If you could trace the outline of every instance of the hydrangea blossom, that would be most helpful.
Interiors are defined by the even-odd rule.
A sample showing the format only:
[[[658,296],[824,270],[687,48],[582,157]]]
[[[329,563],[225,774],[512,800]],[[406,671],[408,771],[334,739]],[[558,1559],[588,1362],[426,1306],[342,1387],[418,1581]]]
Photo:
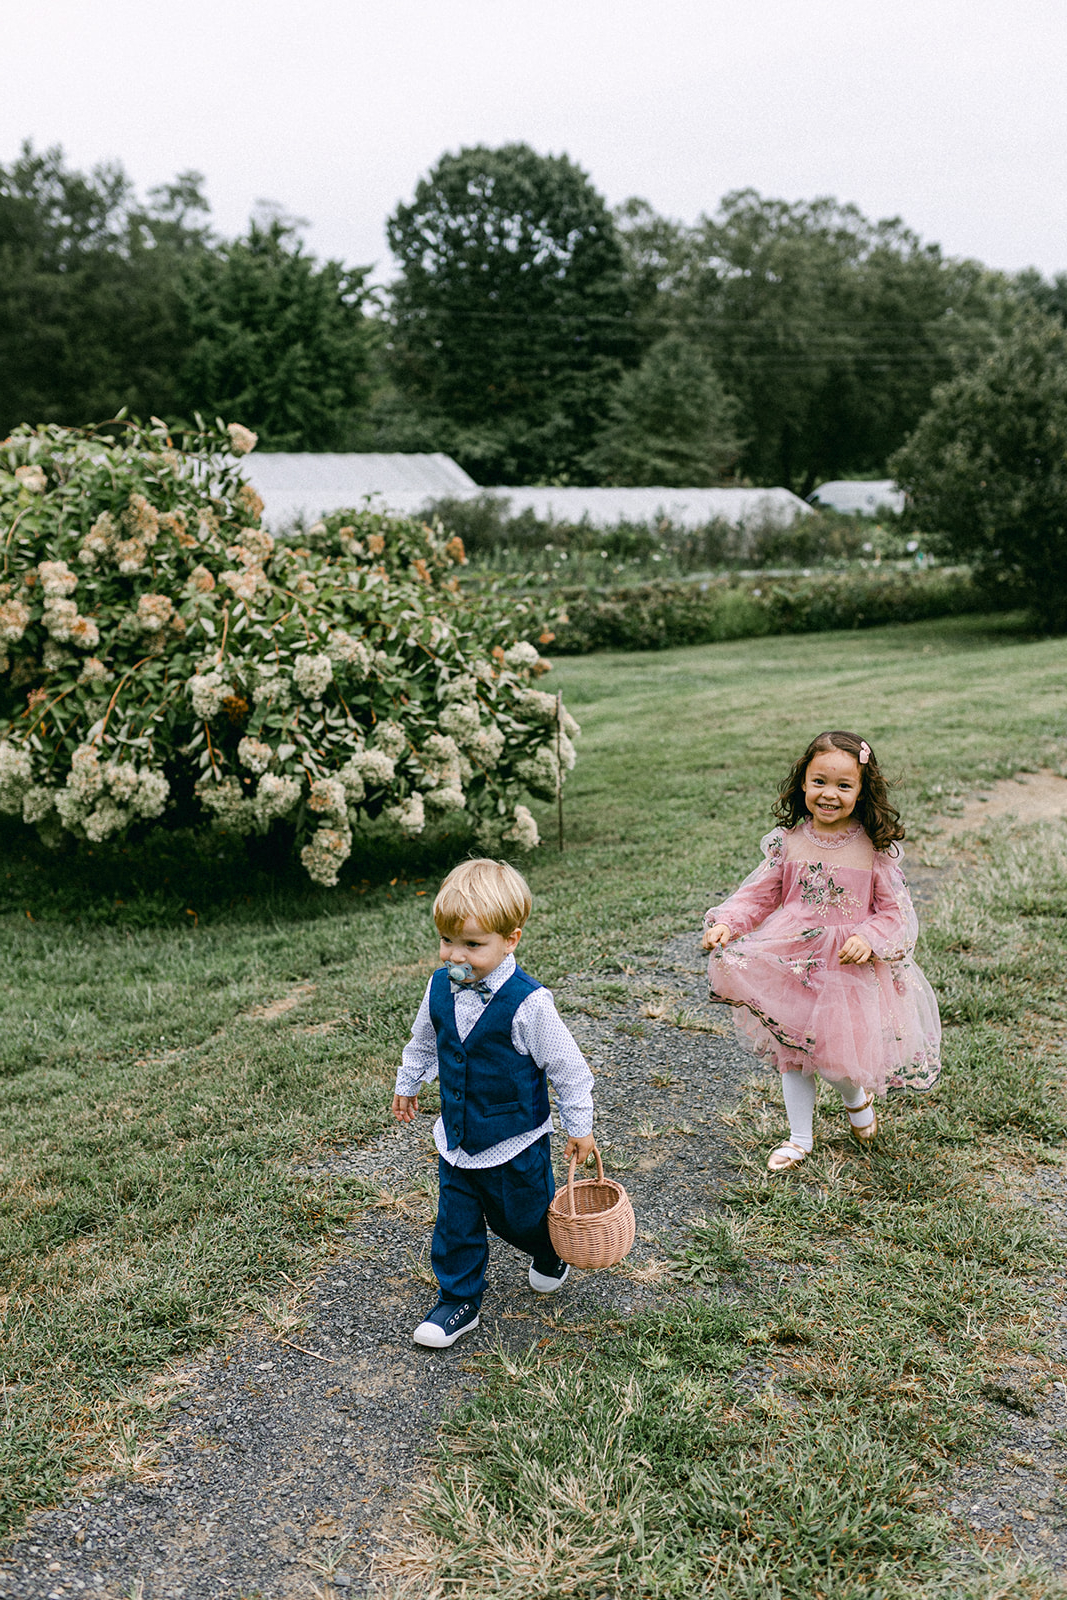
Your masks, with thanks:
[[[440,693],[443,700],[447,702],[472,700],[476,697],[478,686],[476,678],[471,674],[464,673],[450,680],[442,686]]]
[[[422,831],[425,825],[425,811],[423,795],[415,790],[399,804],[385,808],[384,815],[406,834],[413,835]]]
[[[139,598],[137,606],[137,619],[144,632],[155,632],[164,628],[174,615],[174,606],[169,597],[163,594],[144,594]]]
[[[131,819],[129,810],[119,806],[109,798],[103,798],[97,805],[81,822],[86,836],[92,843],[100,843],[123,829]]]
[[[22,806],[24,796],[32,780],[32,760],[28,751],[17,747],[6,741],[0,741],[0,810],[16,815]]]
[[[20,466],[15,468],[15,476],[22,488],[34,493],[41,493],[47,488],[47,478],[42,468],[36,465],[30,464]]]
[[[170,795],[170,783],[163,774],[143,767],[138,773],[138,790],[133,799],[133,808],[142,818],[151,819],[162,814]]]
[[[346,829],[326,827],[319,827],[311,840],[301,851],[301,861],[312,880],[328,887],[336,886],[340,868],[351,853],[351,833]]]
[[[197,565],[190,573],[186,581],[186,591],[191,594],[209,594],[216,588],[216,579],[209,569],[202,565]]]
[[[72,628],[78,618],[77,604],[70,600],[50,597],[45,603],[42,618],[44,626],[53,639],[60,643],[69,641]]]
[[[249,454],[255,448],[258,441],[258,435],[251,430],[237,423],[230,423],[227,429],[234,454],[241,455]]]
[[[238,744],[238,758],[242,765],[255,774],[265,773],[273,758],[274,754],[272,746],[252,737],[244,736]]]
[[[377,723],[374,732],[374,743],[376,748],[395,760],[405,753],[408,747],[408,738],[404,728],[400,723],[390,720],[382,720]]]
[[[481,722],[477,705],[464,702],[455,702],[446,706],[438,720],[441,728],[455,736],[458,742],[465,745],[476,739],[481,730]]]
[[[554,750],[548,744],[538,747],[532,755],[522,759],[516,765],[516,772],[526,785],[536,794],[547,798],[556,795],[560,777],[560,770]]]
[[[34,785],[25,793],[22,803],[22,815],[25,822],[30,825],[35,825],[43,821],[54,808],[54,791],[42,785]]]
[[[305,698],[313,700],[321,697],[333,678],[333,664],[327,654],[304,654],[297,658],[293,672],[294,679],[298,689]]]
[[[334,629],[330,633],[326,648],[327,653],[333,662],[353,669],[359,677],[369,676],[373,666],[373,655],[364,642],[354,637],[343,629]]]
[[[525,805],[519,804],[515,807],[513,823],[503,834],[503,840],[517,844],[523,851],[530,851],[537,847],[540,841],[538,826],[530,810]]]
[[[467,742],[467,749],[472,759],[485,769],[490,770],[496,766],[504,750],[506,741],[503,732],[497,724],[493,723],[479,728],[477,734]]]
[[[20,641],[30,621],[31,614],[29,608],[17,599],[9,599],[0,604],[0,640],[13,644]]]
[[[508,666],[514,669],[519,669],[531,667],[541,659],[540,654],[536,647],[527,641],[518,641],[504,652],[504,659]]]
[[[209,672],[194,674],[186,684],[195,715],[206,721],[210,720],[218,714],[224,701],[233,694],[232,685],[224,680],[221,674],[216,669]]]
[[[77,575],[72,572],[65,561],[43,561],[38,564],[37,570],[39,582],[43,593],[46,597],[65,597],[72,593],[78,584]]]
[[[466,798],[461,788],[457,785],[446,784],[429,790],[424,797],[426,804],[441,811],[462,810],[466,808]]]
[[[338,778],[324,778],[315,780],[311,783],[308,799],[309,809],[322,815],[337,818],[344,818],[347,814],[347,795],[344,783]]]
[[[364,780],[380,786],[392,783],[395,773],[395,761],[383,751],[375,748],[367,748],[354,753],[343,771],[350,769],[360,775]]]
[[[139,783],[139,773],[133,762],[110,762],[102,769],[105,783],[113,798],[120,804],[129,804],[138,791]]]
[[[69,625],[69,640],[80,649],[89,650],[96,648],[100,641],[100,632],[95,620],[78,614]]]
[[[251,691],[253,702],[258,706],[265,701],[276,710],[284,710],[292,701],[292,685],[290,679],[272,664],[260,668],[258,679],[254,684]]]
[[[258,819],[253,801],[247,797],[240,781],[231,775],[216,782],[213,777],[204,777],[196,783],[196,793],[202,805],[230,830],[242,834],[252,831]]]
[[[354,756],[338,771],[338,778],[344,786],[347,801],[352,805],[356,805],[366,797],[366,787],[361,769]]]
[[[114,675],[103,662],[91,655],[83,662],[78,681],[80,685],[99,684],[105,684],[111,681]]]
[[[300,782],[292,777],[267,774],[261,777],[257,786],[254,802],[255,815],[261,826],[266,826],[275,819],[286,816],[299,801],[301,790]]]
[[[546,724],[554,724],[557,719],[557,701],[555,696],[535,689],[525,689],[516,694],[514,703],[516,714],[526,720]]]

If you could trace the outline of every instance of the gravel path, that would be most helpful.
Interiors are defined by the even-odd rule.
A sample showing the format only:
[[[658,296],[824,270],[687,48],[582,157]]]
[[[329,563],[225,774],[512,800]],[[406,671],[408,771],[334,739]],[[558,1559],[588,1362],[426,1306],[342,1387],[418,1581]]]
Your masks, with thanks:
[[[296,1302],[292,1324],[251,1330],[191,1368],[166,1418],[162,1452],[133,1482],[114,1482],[35,1516],[26,1534],[0,1552],[0,1598],[63,1600],[78,1593],[106,1600],[202,1600],[222,1596],[300,1597],[365,1595],[370,1558],[433,1441],[439,1419],[476,1380],[468,1368],[471,1350],[497,1344],[523,1351],[562,1321],[572,1325],[609,1309],[626,1316],[674,1292],[662,1266],[693,1215],[708,1209],[731,1172],[720,1112],[733,1106],[752,1065],[734,1044],[729,1021],[710,1023],[698,939],[690,934],[667,942],[654,968],[569,979],[556,998],[596,1072],[597,1137],[609,1163],[632,1194],[639,1236],[628,1262],[610,1272],[577,1272],[559,1296],[540,1299],[526,1286],[526,1259],[495,1241],[480,1329],[449,1352],[426,1352],[411,1344],[410,1331],[435,1299],[427,1263],[436,1162],[429,1114],[366,1147],[328,1153],[322,1167],[363,1176],[383,1190],[381,1203],[362,1210],[333,1262]],[[1067,1391],[1034,1386],[1032,1373],[1004,1373],[1003,1393],[988,1402],[1011,1427],[990,1457],[961,1474],[950,1511],[992,1544],[1020,1546],[1047,1561],[1067,1563],[1067,1525],[1061,1500]],[[1038,1200],[1067,1229],[1067,1179],[1041,1168]]]

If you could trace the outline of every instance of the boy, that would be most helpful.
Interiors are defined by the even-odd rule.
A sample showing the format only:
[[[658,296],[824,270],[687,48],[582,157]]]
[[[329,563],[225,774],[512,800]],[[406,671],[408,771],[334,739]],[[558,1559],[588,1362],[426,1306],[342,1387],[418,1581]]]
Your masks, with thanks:
[[[419,1086],[440,1075],[441,1113],[433,1131],[439,1156],[440,1198],[430,1258],[439,1286],[439,1302],[412,1334],[417,1344],[441,1350],[477,1327],[489,1253],[486,1227],[533,1258],[527,1279],[536,1293],[554,1292],[570,1272],[551,1245],[546,1218],[554,1187],[550,1150],[551,1118],[545,1077],[554,1085],[568,1142],[565,1153],[583,1163],[592,1150],[592,1075],[574,1039],[558,1015],[550,993],[517,966],[514,955],[531,909],[531,894],[523,877],[506,863],[483,859],[464,862],[446,877],[433,905],[442,965],[430,979],[398,1072],[392,1114],[407,1123],[417,1115]]]

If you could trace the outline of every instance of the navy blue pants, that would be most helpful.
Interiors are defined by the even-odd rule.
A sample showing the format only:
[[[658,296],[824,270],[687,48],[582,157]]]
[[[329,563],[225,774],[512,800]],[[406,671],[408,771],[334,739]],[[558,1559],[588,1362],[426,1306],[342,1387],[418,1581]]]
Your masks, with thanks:
[[[550,1152],[550,1136],[546,1134],[504,1165],[483,1169],[457,1168],[439,1157],[440,1200],[431,1249],[431,1264],[440,1287],[441,1300],[449,1304],[465,1301],[481,1304],[489,1255],[487,1227],[517,1249],[532,1256],[535,1268],[550,1275],[559,1260],[549,1238],[546,1214],[555,1189]]]

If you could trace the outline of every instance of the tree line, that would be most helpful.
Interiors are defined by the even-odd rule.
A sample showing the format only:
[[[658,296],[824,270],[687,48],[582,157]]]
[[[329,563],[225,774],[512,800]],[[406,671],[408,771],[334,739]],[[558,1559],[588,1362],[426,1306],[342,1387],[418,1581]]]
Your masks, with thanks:
[[[0,434],[23,422],[77,424],[111,417],[122,407],[178,426],[222,414],[256,430],[266,450],[447,450],[482,484],[548,482],[689,485],[734,481],[786,484],[804,493],[825,477],[879,473],[928,410],[935,387],[984,361],[1025,315],[1067,323],[1067,277],[997,273],[923,243],[897,219],[875,222],[833,198],[789,204],[740,189],[692,226],[670,221],[636,199],[613,212],[575,162],[514,144],[444,155],[387,222],[398,274],[385,290],[370,285],[371,268],[318,261],[305,247],[297,221],[263,207],[239,239],[214,232],[201,174],[186,172],[140,199],[119,165],[73,171],[59,150],[24,149],[0,174]]]

